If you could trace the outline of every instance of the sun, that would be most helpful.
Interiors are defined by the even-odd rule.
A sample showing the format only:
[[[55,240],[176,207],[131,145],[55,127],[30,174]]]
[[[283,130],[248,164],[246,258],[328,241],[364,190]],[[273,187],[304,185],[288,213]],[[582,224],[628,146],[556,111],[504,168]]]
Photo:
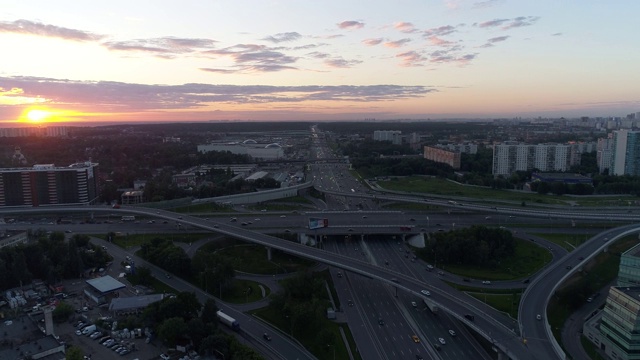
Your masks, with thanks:
[[[33,109],[29,111],[28,112],[26,116],[29,121],[34,122],[44,122],[51,114],[50,112],[42,110],[37,109]]]

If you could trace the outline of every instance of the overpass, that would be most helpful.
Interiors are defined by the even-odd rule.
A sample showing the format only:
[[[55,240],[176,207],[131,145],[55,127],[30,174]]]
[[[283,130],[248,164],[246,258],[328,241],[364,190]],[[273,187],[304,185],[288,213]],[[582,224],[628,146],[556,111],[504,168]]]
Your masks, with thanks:
[[[82,207],[65,206],[58,208],[33,208],[0,210],[0,212],[25,213],[58,211],[67,212],[114,212],[135,214],[175,221],[210,231],[220,233],[270,248],[275,248],[294,255],[320,262],[381,281],[391,286],[422,297],[421,290],[426,289],[431,290],[430,300],[437,304],[440,309],[452,315],[492,343],[494,348],[513,359],[530,360],[540,358],[523,344],[513,321],[501,313],[481,302],[466,296],[462,296],[458,291],[441,282],[426,283],[409,276],[359,260],[259,233],[226,223],[198,218],[162,210],[128,207],[114,209],[105,206],[97,207],[92,206]],[[469,321],[463,314],[474,314],[474,321]]]

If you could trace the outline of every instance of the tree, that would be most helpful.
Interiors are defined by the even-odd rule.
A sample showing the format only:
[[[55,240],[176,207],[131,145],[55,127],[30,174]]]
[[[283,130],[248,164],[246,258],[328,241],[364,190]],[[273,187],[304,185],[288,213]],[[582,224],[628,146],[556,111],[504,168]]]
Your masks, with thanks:
[[[70,360],[82,360],[83,358],[83,353],[81,349],[75,346],[72,346],[65,350],[65,359]]]
[[[169,346],[175,346],[178,339],[186,335],[189,330],[188,326],[182,318],[178,317],[174,317],[165,320],[160,326],[158,332],[160,338]]]
[[[53,320],[57,323],[62,323],[68,320],[71,315],[73,315],[74,311],[73,306],[63,301],[59,303],[58,304],[52,313]]]

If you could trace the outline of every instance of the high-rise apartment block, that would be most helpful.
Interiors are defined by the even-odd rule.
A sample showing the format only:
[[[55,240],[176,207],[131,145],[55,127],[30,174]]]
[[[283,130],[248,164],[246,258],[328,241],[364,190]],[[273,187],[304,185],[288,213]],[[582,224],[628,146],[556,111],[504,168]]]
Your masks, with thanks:
[[[402,132],[397,130],[394,131],[390,130],[385,130],[383,131],[374,131],[373,138],[373,140],[380,141],[390,141],[394,144],[398,145],[402,144]]]
[[[460,152],[452,151],[438,147],[424,146],[424,158],[435,162],[442,163],[446,164],[450,166],[454,169],[460,169],[461,154]]]
[[[68,204],[91,204],[95,202],[98,196],[96,173],[97,164],[89,162],[75,163],[67,167],[57,167],[52,164],[36,165],[30,168],[0,168],[0,206],[42,206]]]
[[[615,175],[631,175],[636,176],[640,175],[640,131],[618,130],[613,132],[613,149],[610,166],[610,174]]]
[[[494,145],[493,160],[493,170],[492,172],[494,176],[503,175],[508,176],[517,171],[526,171],[536,169],[543,172],[548,171],[561,172],[568,171],[572,165],[580,164],[580,155],[584,152],[591,152],[596,150],[596,143],[574,144],[539,144],[535,145],[529,144],[509,143]]]
[[[597,146],[597,163],[600,174],[606,170],[610,170],[613,152],[613,133],[610,133],[607,138],[602,138],[598,139]]]

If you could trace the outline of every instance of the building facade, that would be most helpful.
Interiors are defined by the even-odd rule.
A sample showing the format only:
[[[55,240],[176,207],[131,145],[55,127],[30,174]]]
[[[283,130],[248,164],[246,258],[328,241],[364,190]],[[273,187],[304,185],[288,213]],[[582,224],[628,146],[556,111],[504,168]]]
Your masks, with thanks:
[[[618,275],[617,285],[623,287],[636,287],[640,286],[640,244],[633,247],[622,254],[621,256]]]
[[[446,164],[450,166],[454,169],[460,169],[460,162],[461,156],[460,152],[452,151],[436,147],[424,146],[424,158],[438,163],[442,163]]]
[[[383,131],[377,130],[379,131],[374,131],[373,138],[373,140],[378,141],[391,141],[392,143],[393,144],[398,145],[402,144],[402,132],[398,130],[392,131],[394,130],[381,130]]]
[[[613,149],[610,172],[613,175],[631,175],[636,176],[640,175],[640,132],[636,131],[622,130],[613,131]]]
[[[30,168],[6,168],[0,169],[0,206],[40,206],[70,204],[91,204],[96,201],[98,194],[96,171],[98,164],[89,162],[71,164],[67,167],[57,167],[52,164],[36,165]]]
[[[601,347],[611,359],[631,360],[640,359],[640,287],[611,287],[606,301],[600,324],[600,331],[602,335],[601,342]]]
[[[609,134],[608,138],[602,138],[598,139],[597,146],[597,162],[600,173],[610,170],[611,166],[613,150],[613,134]]]
[[[595,143],[591,146],[586,146],[578,144],[526,144],[506,143],[494,145],[493,158],[493,167],[492,172],[494,176],[502,175],[508,176],[517,171],[527,171],[535,169],[544,172],[561,172],[568,171],[572,165],[580,164],[580,155],[582,151],[595,150]]]

